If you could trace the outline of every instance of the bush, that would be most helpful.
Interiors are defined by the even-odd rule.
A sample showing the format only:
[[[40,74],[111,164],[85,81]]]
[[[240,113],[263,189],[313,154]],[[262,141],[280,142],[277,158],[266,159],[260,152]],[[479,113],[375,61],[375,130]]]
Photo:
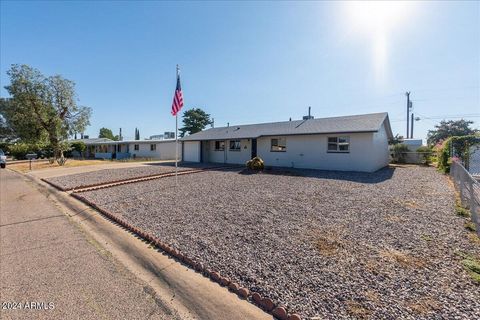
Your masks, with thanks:
[[[250,160],[246,163],[247,168],[251,169],[252,170],[259,171],[264,169],[264,162],[261,158],[257,156]]]
[[[438,169],[444,173],[449,173],[451,161],[450,160],[451,157],[458,157],[468,168],[468,163],[470,156],[470,146],[480,143],[480,135],[469,135],[465,136],[454,136],[447,139],[440,144],[441,145],[436,146],[438,162]]]
[[[72,151],[76,151],[81,154],[86,150],[86,144],[82,141],[78,141],[76,142],[72,142],[70,145]]]
[[[406,152],[409,152],[408,146],[404,144],[400,143],[401,144],[397,144],[393,145],[391,149],[392,153],[392,162],[395,163],[405,163],[406,161]]]
[[[422,161],[423,164],[428,165],[431,163],[431,159],[433,150],[430,147],[426,146],[421,146],[415,151],[421,153]]]
[[[15,143],[15,144],[9,146],[9,151],[12,157],[17,160],[21,160],[26,159],[26,154],[33,152],[31,145],[29,145],[25,143]]]

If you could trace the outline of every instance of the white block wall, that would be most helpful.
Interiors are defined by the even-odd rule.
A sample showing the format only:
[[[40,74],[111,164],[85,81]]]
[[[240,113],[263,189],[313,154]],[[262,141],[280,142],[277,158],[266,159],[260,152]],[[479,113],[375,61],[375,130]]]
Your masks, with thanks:
[[[138,143],[129,143],[129,152],[131,156],[135,155],[136,157],[145,158],[151,158],[161,160],[175,160],[175,141],[162,142],[154,141],[150,141],[146,143],[142,141]],[[178,151],[179,159],[181,159],[181,145],[179,142],[178,147]],[[156,144],[156,150],[152,151],[150,149],[151,144]],[[138,144],[139,150],[134,149],[135,144]]]
[[[233,151],[229,149],[230,144],[230,140],[221,140],[225,142],[225,150],[215,150],[215,141],[204,141],[204,144],[206,144],[204,151],[204,162],[220,163],[237,164],[244,164],[251,159],[251,139],[240,139],[240,144],[241,148],[237,151]]]
[[[388,165],[388,148],[386,140],[377,146],[374,147],[373,133],[356,133],[354,134],[342,134],[286,136],[286,152],[271,152],[271,137],[262,137],[257,140],[257,154],[264,160],[266,165],[271,166],[318,169],[327,170],[354,171],[373,172],[387,165]],[[350,136],[350,153],[331,153],[327,152],[327,142],[329,136]]]

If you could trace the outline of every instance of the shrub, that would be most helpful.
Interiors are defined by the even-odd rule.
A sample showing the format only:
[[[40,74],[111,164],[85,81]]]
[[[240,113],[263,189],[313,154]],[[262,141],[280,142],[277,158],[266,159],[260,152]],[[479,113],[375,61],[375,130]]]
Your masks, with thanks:
[[[405,163],[406,161],[406,152],[410,151],[409,150],[407,145],[400,143],[401,144],[396,144],[392,146],[392,162],[395,163]]]
[[[26,154],[33,152],[31,146],[25,143],[15,143],[15,144],[9,146],[9,151],[11,155],[14,159],[19,160],[26,159]]]
[[[466,166],[468,169],[468,163],[470,156],[470,146],[480,143],[480,135],[468,135],[466,136],[454,136],[449,138],[442,142],[442,145],[436,146],[438,161],[438,166],[439,170],[445,173],[449,173],[451,161],[450,160],[451,157],[458,157]]]
[[[246,165],[248,169],[259,171],[264,169],[264,162],[261,158],[257,156],[252,159],[248,161],[247,161]]]
[[[415,151],[421,153],[422,161],[423,164],[428,165],[431,163],[431,159],[432,153],[433,152],[431,148],[427,146],[421,146]]]
[[[464,217],[470,217],[470,213],[468,209],[463,208],[462,206],[456,205],[455,210],[457,215]]]
[[[74,151],[76,151],[81,154],[86,150],[86,144],[82,141],[78,141],[76,142],[72,142],[70,145],[71,149]]]

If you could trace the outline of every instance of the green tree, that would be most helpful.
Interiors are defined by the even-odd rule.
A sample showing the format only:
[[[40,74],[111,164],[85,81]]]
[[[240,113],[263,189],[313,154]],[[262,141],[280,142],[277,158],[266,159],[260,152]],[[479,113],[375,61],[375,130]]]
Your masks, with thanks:
[[[36,142],[46,139],[53,150],[55,158],[63,156],[62,142],[75,132],[83,132],[89,122],[91,111],[89,107],[77,105],[77,99],[74,82],[57,75],[46,77],[38,70],[26,65],[19,65],[15,64],[6,72],[10,79],[10,85],[4,87],[11,96],[6,112],[2,114],[15,133],[21,140]]]
[[[0,140],[6,141],[19,140],[28,143],[47,142],[47,136],[45,130],[30,116],[26,116],[16,108],[12,100],[8,98],[0,98]]]
[[[114,136],[112,130],[104,127],[102,127],[99,132],[99,138],[107,138],[112,140],[117,141],[119,140],[119,136]]]
[[[435,130],[429,130],[427,137],[427,144],[431,146],[435,145],[440,142],[445,140],[450,137],[455,136],[460,136],[473,135],[478,132],[478,130],[470,128],[470,125],[474,123],[473,121],[468,121],[463,119],[461,120],[451,120],[447,121],[443,120],[437,125],[435,125]]]
[[[398,144],[403,143],[404,139],[405,138],[401,135],[399,135],[398,133],[388,141],[389,145],[394,145]]]
[[[183,127],[179,129],[181,137],[184,137],[186,133],[193,134],[201,131],[208,125],[212,123],[212,120],[210,119],[210,115],[206,113],[206,112],[199,108],[194,108],[184,112],[183,117]]]

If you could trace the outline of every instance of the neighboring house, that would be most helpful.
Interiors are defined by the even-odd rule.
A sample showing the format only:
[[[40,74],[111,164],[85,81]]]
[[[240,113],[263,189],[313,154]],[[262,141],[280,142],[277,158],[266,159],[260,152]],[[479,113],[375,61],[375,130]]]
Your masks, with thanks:
[[[175,140],[142,140],[120,141],[115,141],[105,138],[99,138],[97,139],[84,139],[70,140],[70,142],[83,141],[86,145],[86,149],[83,156],[87,158],[106,159],[147,158],[163,160],[175,160]],[[181,157],[181,147],[179,143],[178,150],[179,159]]]
[[[188,162],[206,162],[236,164],[243,164],[257,155],[262,158],[267,166],[273,166],[333,170],[373,172],[388,165],[389,160],[388,139],[393,137],[387,112],[370,114],[269,123],[231,126],[218,128],[213,128],[182,138],[182,160]]]

